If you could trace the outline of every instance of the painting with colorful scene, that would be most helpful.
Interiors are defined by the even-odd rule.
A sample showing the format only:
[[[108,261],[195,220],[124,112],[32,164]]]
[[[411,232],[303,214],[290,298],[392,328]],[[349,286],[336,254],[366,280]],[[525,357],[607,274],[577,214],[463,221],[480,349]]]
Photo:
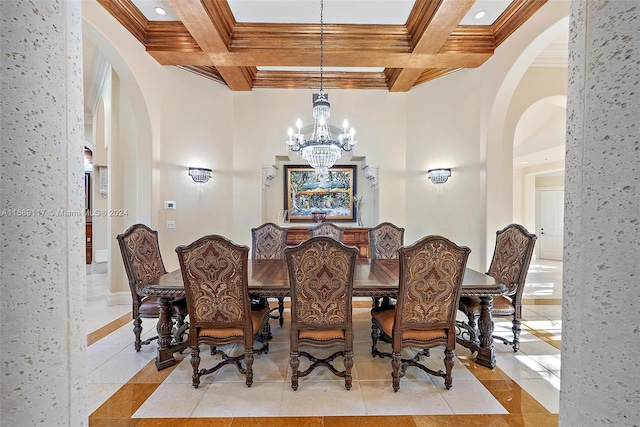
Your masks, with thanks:
[[[289,221],[312,221],[314,213],[324,213],[325,221],[355,221],[356,215],[354,203],[354,196],[356,192],[356,165],[332,166],[327,177],[319,177],[311,166],[291,165],[285,165],[284,169],[285,187],[284,197],[285,201],[284,208],[288,211]]]

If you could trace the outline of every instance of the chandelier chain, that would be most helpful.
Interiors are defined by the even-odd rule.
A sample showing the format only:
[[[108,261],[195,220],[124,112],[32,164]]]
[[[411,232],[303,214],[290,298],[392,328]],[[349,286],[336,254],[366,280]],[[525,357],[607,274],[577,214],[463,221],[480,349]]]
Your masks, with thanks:
[[[324,36],[323,13],[323,0],[321,0],[320,5],[320,91],[323,92],[323,67],[324,51],[323,46],[324,40]]]
[[[296,123],[297,133],[290,127],[288,131],[289,138],[286,142],[289,151],[297,153],[315,169],[317,179],[323,180],[328,178],[330,169],[345,151],[351,151],[356,148],[357,142],[354,138],[355,131],[351,127],[349,130],[347,121],[343,121],[343,131],[334,139],[329,121],[330,115],[330,104],[328,100],[328,96],[324,91],[324,1],[320,0],[320,92],[313,95],[313,116],[314,120],[313,129],[310,135],[306,136],[302,133],[302,123],[299,119]]]

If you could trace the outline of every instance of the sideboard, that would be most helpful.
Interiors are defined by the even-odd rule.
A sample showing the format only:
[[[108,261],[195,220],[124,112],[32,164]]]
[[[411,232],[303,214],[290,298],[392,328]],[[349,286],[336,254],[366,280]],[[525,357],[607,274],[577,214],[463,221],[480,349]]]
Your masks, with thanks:
[[[369,258],[369,241],[368,228],[362,227],[344,227],[344,237],[343,244],[357,247],[359,250],[358,258]],[[295,226],[287,228],[286,245],[296,245],[310,238],[309,230],[311,228],[308,226]]]

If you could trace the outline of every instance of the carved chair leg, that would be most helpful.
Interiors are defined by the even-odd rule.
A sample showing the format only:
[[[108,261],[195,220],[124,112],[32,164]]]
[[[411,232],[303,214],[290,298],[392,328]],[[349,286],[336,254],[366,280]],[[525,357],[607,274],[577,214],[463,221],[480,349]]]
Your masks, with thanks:
[[[468,317],[468,321],[469,327],[473,330],[474,336],[475,337],[471,337],[474,344],[474,345],[479,346],[480,344],[479,338],[480,334],[478,325],[479,313],[469,313]]]
[[[453,357],[455,352],[451,349],[445,349],[445,356],[444,360],[445,368],[445,374],[444,381],[446,389],[450,389],[452,385],[452,370],[454,363]]]
[[[512,329],[514,337],[513,343],[512,344],[514,352],[516,352],[519,350],[520,344],[519,338],[521,330],[521,324],[520,320],[514,318],[512,325]]]
[[[284,298],[278,298],[278,307],[279,319],[279,323],[280,327],[283,327],[284,321]]]
[[[178,329],[184,325],[185,324],[185,320],[188,313],[186,310],[179,310],[179,311],[176,322],[176,326]]]
[[[371,333],[372,343],[372,347],[371,351],[372,357],[375,357],[377,350],[377,343],[380,336],[380,331],[376,324],[372,320]]]
[[[245,356],[244,361],[245,361],[246,377],[246,385],[250,388],[253,382],[253,372],[252,368],[254,359],[253,350],[252,348],[249,348],[244,351]]]
[[[200,377],[198,373],[198,370],[200,362],[199,352],[200,352],[198,345],[192,347],[190,361],[193,369],[192,380],[192,384],[194,388],[198,388],[200,381]]]
[[[347,351],[344,355],[345,377],[345,389],[350,390],[352,386],[352,376],[351,372],[354,364],[353,355],[354,355],[353,351]]]
[[[401,356],[401,352],[395,352],[395,350],[392,354],[392,376],[393,388],[396,393],[400,387],[400,370],[402,365]]]
[[[263,324],[260,335],[260,342],[261,340],[263,346],[261,351],[267,354],[269,350],[269,337],[271,334],[270,324],[269,321],[268,321]]]
[[[141,349],[141,338],[142,326],[141,328],[142,321],[140,317],[136,317],[133,322],[134,328],[133,326],[133,330],[135,337],[135,349],[138,353]]]
[[[291,382],[291,386],[294,391],[298,389],[298,371],[300,362],[299,361],[299,355],[298,351],[291,351],[290,356],[290,366],[292,370]]]

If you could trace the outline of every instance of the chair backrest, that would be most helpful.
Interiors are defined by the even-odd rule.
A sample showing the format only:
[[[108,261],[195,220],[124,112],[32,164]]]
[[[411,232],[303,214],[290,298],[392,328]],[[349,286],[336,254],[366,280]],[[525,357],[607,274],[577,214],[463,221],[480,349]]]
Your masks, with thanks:
[[[285,248],[285,256],[287,261],[291,294],[291,322],[292,332],[298,329],[351,328],[353,279],[358,248],[346,246],[340,242],[328,236],[317,236],[309,239],[294,247]]]
[[[284,249],[286,245],[287,230],[273,223],[269,222],[261,225],[261,226],[251,229],[252,237],[252,259],[280,259],[284,257]]]
[[[496,233],[496,242],[492,261],[488,273],[491,276],[505,284],[508,288],[507,295],[512,296],[519,303],[523,292],[524,284],[531,259],[537,236],[528,232],[522,225],[516,224],[511,224]]]
[[[394,336],[402,338],[402,330],[409,329],[448,329],[451,333],[455,328],[455,321],[463,278],[470,249],[466,247],[462,247],[441,236],[427,236],[409,246],[400,249],[399,264],[399,284],[394,323]]]
[[[190,322],[190,338],[197,328],[219,328],[232,327],[244,329],[246,338],[248,332],[250,342],[253,329],[251,323],[247,270],[249,247],[238,245],[222,236],[216,235],[209,235],[201,238],[188,245],[178,246],[176,249],[182,273]]]
[[[331,223],[322,223],[310,229],[310,237],[323,236],[328,236],[340,242],[344,241],[343,240],[344,234],[344,229]]]
[[[369,237],[371,248],[371,259],[397,259],[399,255],[399,250],[404,244],[404,228],[400,228],[389,222],[384,222],[374,227],[369,229]]]
[[[130,227],[123,233],[116,237],[119,244],[120,250],[132,295],[135,299],[139,297],[145,297],[142,293],[142,288],[147,284],[155,280],[166,272],[162,259],[159,247],[158,236],[158,232],[149,228],[143,224],[135,224]]]

